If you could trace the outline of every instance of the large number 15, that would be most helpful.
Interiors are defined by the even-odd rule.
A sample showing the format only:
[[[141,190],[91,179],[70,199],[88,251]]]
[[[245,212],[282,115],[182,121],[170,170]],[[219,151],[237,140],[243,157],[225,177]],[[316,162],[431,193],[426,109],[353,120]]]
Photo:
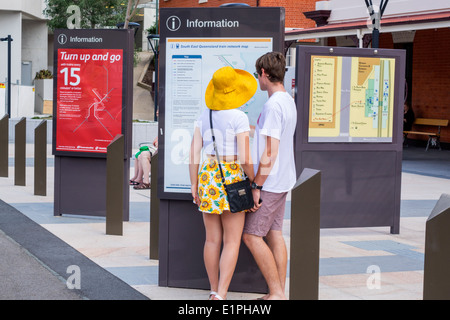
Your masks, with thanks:
[[[80,76],[75,73],[80,71],[80,68],[70,68],[70,74],[71,80],[74,79],[76,80],[74,81],[68,82],[69,80],[69,68],[64,68],[59,72],[64,74],[64,84],[66,87],[69,83],[72,86],[77,86],[80,82]]]

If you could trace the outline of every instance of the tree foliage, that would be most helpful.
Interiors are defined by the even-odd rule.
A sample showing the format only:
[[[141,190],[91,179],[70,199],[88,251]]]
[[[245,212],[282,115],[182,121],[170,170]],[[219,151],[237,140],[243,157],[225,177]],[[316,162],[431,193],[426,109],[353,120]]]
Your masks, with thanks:
[[[67,28],[68,19],[72,19],[73,14],[70,10],[68,11],[69,6],[74,5],[78,6],[80,9],[80,13],[79,20],[81,28],[92,28],[115,27],[117,23],[124,22],[126,16],[127,4],[127,0],[46,0],[46,8],[43,13],[49,18],[48,23],[49,28],[52,30],[59,28]]]

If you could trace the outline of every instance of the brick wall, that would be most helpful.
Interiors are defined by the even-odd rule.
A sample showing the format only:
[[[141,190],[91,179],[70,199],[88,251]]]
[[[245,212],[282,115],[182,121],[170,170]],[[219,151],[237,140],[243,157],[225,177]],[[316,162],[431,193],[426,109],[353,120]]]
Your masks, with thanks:
[[[320,0],[281,0],[283,1],[275,0],[260,0],[260,7],[275,7],[280,6],[285,8],[286,16],[285,21],[285,26],[288,28],[308,28],[315,27],[315,23],[312,19],[307,19],[302,12],[315,11],[315,3]]]
[[[417,118],[418,117],[427,118],[446,119],[450,120],[450,44],[450,29],[446,28],[439,29],[421,30],[416,31],[413,45],[412,78],[412,100],[411,104]],[[382,33],[380,36],[380,48],[386,48],[391,49],[395,47],[390,33]],[[441,130],[441,142],[450,143],[450,126]],[[436,131],[436,127],[420,127],[421,131],[427,130]],[[422,136],[409,136],[410,138],[420,140],[427,140],[427,138]],[[335,45],[335,38],[329,38],[329,45]]]
[[[412,105],[417,117],[446,119],[450,119],[450,29],[447,28],[443,29],[436,29],[416,31],[413,50],[413,82]],[[442,130],[441,141],[450,143],[450,126]]]
[[[450,43],[450,29],[446,28],[441,29],[419,30],[415,33],[413,45],[412,78],[412,100],[411,104],[416,116],[423,118],[450,119],[450,61],[449,57]],[[394,48],[391,34],[382,34],[380,38],[380,48]],[[450,127],[442,128],[441,135],[441,142],[450,143]],[[422,136],[411,136],[412,139],[423,140],[427,140],[427,138]],[[427,130],[436,131],[435,127],[422,127],[418,130]]]

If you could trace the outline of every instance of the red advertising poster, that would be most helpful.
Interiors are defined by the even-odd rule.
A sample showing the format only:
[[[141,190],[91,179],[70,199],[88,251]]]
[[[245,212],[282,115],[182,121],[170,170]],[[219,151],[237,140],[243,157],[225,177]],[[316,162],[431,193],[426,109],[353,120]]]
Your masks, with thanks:
[[[123,50],[119,49],[61,49],[57,51],[58,56],[57,75],[56,142],[56,151],[100,153],[106,153],[108,144],[113,140],[116,135],[122,133],[122,104]]]

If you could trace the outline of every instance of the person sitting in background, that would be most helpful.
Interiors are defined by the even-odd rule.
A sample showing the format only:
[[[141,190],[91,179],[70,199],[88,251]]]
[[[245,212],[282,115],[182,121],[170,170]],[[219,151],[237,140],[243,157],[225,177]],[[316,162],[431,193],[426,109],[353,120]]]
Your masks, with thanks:
[[[133,188],[138,190],[141,189],[150,189],[150,179],[151,161],[151,157],[157,153],[158,149],[158,138],[155,138],[151,146],[142,146],[136,154],[135,157],[135,173],[134,177],[129,181],[130,185],[133,185]]]
[[[405,102],[404,107],[404,114],[403,131],[409,131],[412,129],[412,125],[415,119],[415,115],[411,107],[408,102]]]

